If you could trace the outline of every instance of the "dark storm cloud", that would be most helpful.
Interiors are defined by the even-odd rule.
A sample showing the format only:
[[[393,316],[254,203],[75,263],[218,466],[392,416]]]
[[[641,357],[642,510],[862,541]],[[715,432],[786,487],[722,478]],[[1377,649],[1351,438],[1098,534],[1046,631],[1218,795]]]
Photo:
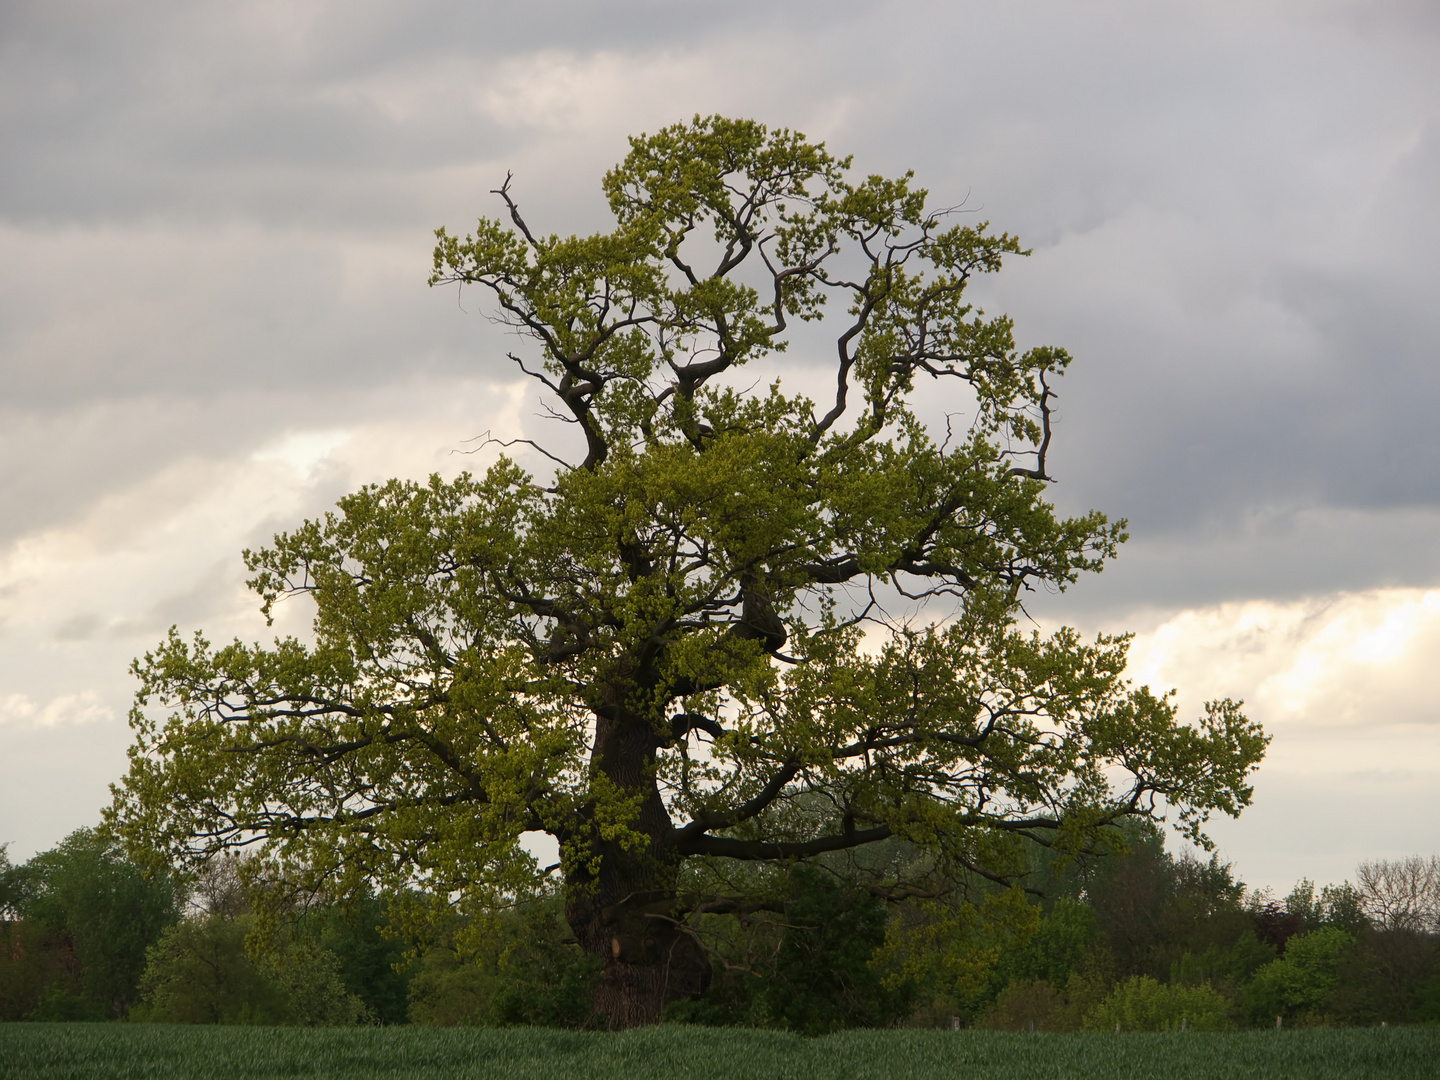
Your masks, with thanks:
[[[0,23],[0,137],[8,147],[8,167],[0,176],[0,213],[14,221],[108,220],[148,216],[240,216],[265,220],[348,223],[362,212],[370,226],[414,220],[428,208],[395,177],[504,156],[528,137],[522,130],[477,112],[464,87],[504,60],[539,51],[615,51],[632,54],[670,47],[692,49],[766,15],[767,33],[823,13],[832,19],[859,5],[799,4],[775,13],[757,2],[721,5],[654,1],[611,4],[530,3],[519,5],[461,3],[130,4],[39,3],[11,5]],[[414,82],[426,72],[451,82],[397,110],[383,101],[387,84]]]
[[[7,165],[0,173],[0,222],[11,225],[0,291],[0,399],[8,409],[54,411],[109,401],[171,395],[229,412],[218,398],[270,386],[278,406],[237,426],[233,450],[258,439],[299,396],[319,411],[332,391],[437,368],[464,373],[493,353],[481,319],[456,319],[454,300],[425,292],[431,229],[442,222],[463,228],[528,144],[575,142],[574,134],[537,131],[482,98],[498,67],[519,65],[510,82],[543,91],[548,69],[531,54],[692,47],[756,16],[761,6],[643,3],[614,5],[338,4],[42,4],[7,5],[0,20],[0,138]],[[359,298],[343,284],[346,266],[377,241],[392,244],[394,273],[385,286]],[[142,454],[155,429],[128,433],[112,425],[113,462]],[[593,200],[601,164],[588,159],[561,198],[583,185]],[[623,137],[610,137],[609,161],[623,152]],[[181,423],[164,430],[177,446],[186,434]],[[801,4],[771,24],[807,14]]]
[[[1032,241],[1037,254],[979,290],[1016,316],[1022,341],[1066,344],[1078,359],[1062,388],[1055,497],[1070,510],[1098,506],[1130,519],[1135,538],[1118,568],[1073,596],[1111,604],[1169,604],[1440,579],[1431,509],[1440,504],[1440,428],[1432,420],[1440,394],[1440,311],[1431,298],[1440,275],[1434,19],[1416,9],[1348,10],[1152,11],[1150,26],[1119,10],[1080,31],[1093,10],[1075,4],[1033,36],[1013,22],[990,38],[998,53],[1028,56],[1019,73],[981,97],[961,120],[950,175],[967,175],[984,214]],[[887,138],[915,142],[915,132],[900,130]],[[1357,522],[1348,511],[1376,512]]]
[[[493,211],[483,193],[509,168],[541,228],[602,228],[597,176],[624,151],[623,134],[711,107],[808,128],[870,172],[914,168],[935,196],[1020,233],[1037,253],[978,291],[1017,316],[1021,341],[1067,344],[1078,360],[1063,389],[1056,497],[1068,508],[1102,507],[1132,519],[1136,552],[1180,543],[1216,552],[1261,522],[1296,535],[1285,578],[1327,580],[1352,541],[1297,533],[1293,515],[1315,508],[1418,510],[1440,503],[1436,304],[1440,164],[1434,6],[1404,3],[1157,6],[1149,3],[861,4],[542,3],[519,5],[434,3],[8,4],[0,18],[0,218],[10,223],[11,268],[0,296],[0,390],[20,429],[59,431],[57,420],[111,407],[107,472],[64,484],[78,454],[62,445],[6,485],[38,514],[153,467],[177,444],[215,455],[242,452],[300,415],[338,411],[336,392],[427,372],[504,371],[497,340],[481,318],[422,288],[430,227]],[[600,110],[594,131],[560,125],[525,101],[597,56],[614,54],[631,71],[668,56],[681,58],[617,108],[649,110],[633,117]],[[173,399],[221,420],[145,422],[147,403]],[[389,259],[389,275],[347,286],[349,264]],[[1435,577],[1424,557],[1408,560],[1418,581]],[[1347,581],[1380,580],[1361,559]],[[1275,579],[1258,567],[1231,580]]]
[[[1114,261],[1104,269],[1120,287],[1100,296],[1066,282],[1084,263],[1063,260],[1062,245],[1035,258],[1064,263],[1070,274],[1057,274],[1040,290],[1052,307],[1037,320],[1067,338],[1082,359],[1068,385],[1064,416],[1078,458],[1072,475],[1085,494],[1128,515],[1146,530],[1189,530],[1217,516],[1231,523],[1269,508],[1314,506],[1389,509],[1440,506],[1440,428],[1432,420],[1440,394],[1440,309],[1430,299],[1440,274],[1440,231],[1435,192],[1440,191],[1440,156],[1433,120],[1371,190],[1354,193],[1367,204],[1309,218],[1314,235],[1277,235],[1260,214],[1209,223],[1219,248],[1171,218],[1150,220],[1149,232],[1170,249],[1171,267],[1144,267],[1173,279],[1160,290]],[[1431,560],[1410,565],[1425,580],[1434,580],[1440,567]],[[1096,303],[1083,311],[1062,294],[1067,287]],[[1187,261],[1200,272],[1174,273]]]

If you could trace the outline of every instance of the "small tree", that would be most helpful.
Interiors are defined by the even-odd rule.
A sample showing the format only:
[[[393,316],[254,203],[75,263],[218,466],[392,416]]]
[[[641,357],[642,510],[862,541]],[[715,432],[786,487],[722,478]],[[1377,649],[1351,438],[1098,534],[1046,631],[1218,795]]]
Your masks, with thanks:
[[[16,906],[20,896],[20,886],[16,868],[9,862],[8,844],[0,844],[0,922],[11,922],[19,915]]]
[[[130,774],[116,791],[111,820],[134,842],[191,861],[258,839],[295,884],[352,890],[367,882],[476,912],[553,881],[521,845],[524,833],[541,829],[559,839],[567,919],[583,948],[606,962],[595,1005],[615,1025],[653,1022],[667,1001],[704,992],[710,964],[684,920],[735,904],[734,897],[679,895],[678,874],[686,859],[798,860],[899,835],[956,864],[1002,879],[1017,868],[1025,841],[1082,851],[1116,820],[1170,809],[1196,838],[1209,812],[1239,813],[1267,738],[1226,699],[1191,726],[1177,722],[1173,703],[1123,681],[1126,638],[1022,633],[1017,624],[1026,589],[1062,589],[1112,556],[1125,533],[1098,512],[1064,519],[1047,503],[1055,383],[1071,359],[1057,347],[1017,351],[1009,318],[984,315],[964,298],[969,283],[1023,252],[1017,240],[933,208],[909,177],[847,179],[849,163],[796,133],[714,117],[631,140],[630,155],[603,180],[616,226],[610,233],[562,238],[533,230],[505,182],[497,191],[507,221],[485,219],[463,240],[440,229],[431,282],[481,289],[524,347],[512,356],[576,439],[531,447],[559,466],[540,480],[503,457],[481,477],[369,486],[246,560],[267,615],[283,596],[315,601],[314,641],[220,647],[174,634],[140,662]],[[785,391],[775,374],[742,372],[783,352],[794,323],[814,323],[839,308],[826,400]]]
[[[209,914],[187,918],[170,927],[151,949],[142,982],[147,1007],[143,1011],[145,1019],[162,1022],[207,1024],[232,1023],[343,1026],[371,1019],[361,998],[345,986],[340,959],[333,951],[311,940],[294,939],[260,957],[250,955],[246,940],[254,931],[254,916]]]
[[[1321,1020],[1340,982],[1340,972],[1356,941],[1352,936],[1335,927],[1323,928],[1295,936],[1288,943],[1284,956],[1260,968],[1245,992],[1245,1006],[1252,1022],[1262,1024],[1277,1016],[1312,1021]]]
[[[43,992],[49,1005],[37,1014],[42,1018],[123,1018],[139,997],[139,982],[145,966],[147,950],[179,916],[183,888],[169,873],[147,878],[139,866],[126,859],[113,838],[91,829],[78,829],[54,848],[37,854],[24,865],[8,870],[9,904],[24,922],[14,931],[18,945],[12,959],[23,959],[25,954],[52,953],[57,962],[46,965],[38,954],[29,957],[31,970],[43,969]]]
[[[141,1011],[145,1019],[158,1022],[212,1024],[228,1023],[277,1024],[288,1020],[284,989],[246,952],[246,937],[251,930],[252,916],[241,916],[233,920],[213,914],[188,918],[169,928],[153,948],[140,985],[146,1002]]]
[[[1422,857],[1412,856],[1404,859],[1364,861],[1357,868],[1357,889],[1360,907],[1368,919],[1379,929],[1429,933],[1440,932],[1440,856]]]

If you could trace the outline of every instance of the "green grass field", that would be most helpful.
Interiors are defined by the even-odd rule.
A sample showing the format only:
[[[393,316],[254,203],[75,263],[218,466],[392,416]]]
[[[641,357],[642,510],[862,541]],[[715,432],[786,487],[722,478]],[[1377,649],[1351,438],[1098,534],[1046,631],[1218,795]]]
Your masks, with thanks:
[[[352,1028],[316,1029],[94,1024],[0,1024],[0,1079],[87,1080],[260,1080],[264,1078],[357,1078],[552,1080],[683,1078],[726,1080],[876,1080],[907,1077],[1024,1080],[1032,1078],[1269,1078],[1375,1080],[1440,1077],[1440,1027],[1225,1033],[1018,1035],[964,1031],[851,1031],[812,1041],[775,1032],[669,1026],[614,1034],[525,1029]]]

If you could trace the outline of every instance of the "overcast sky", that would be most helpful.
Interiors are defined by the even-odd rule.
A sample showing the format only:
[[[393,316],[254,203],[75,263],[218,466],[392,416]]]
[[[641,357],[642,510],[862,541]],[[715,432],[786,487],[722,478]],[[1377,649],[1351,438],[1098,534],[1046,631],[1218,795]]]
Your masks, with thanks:
[[[1440,851],[1440,73],[1440,6],[1430,0],[972,3],[407,2],[7,0],[0,8],[0,747],[0,838],[21,859],[96,820],[125,764],[131,661],[175,624],[220,638],[264,635],[238,555],[365,481],[474,467],[465,442],[486,431],[539,434],[539,423],[476,296],[425,288],[433,228],[467,229],[508,170],[533,225],[559,233],[606,227],[599,176],[625,153],[625,136],[712,111],[801,129],[870,172],[914,171],[940,204],[963,203],[1035,248],[982,288],[987,307],[1013,313],[1022,344],[1063,344],[1077,359],[1063,386],[1053,465],[1059,505],[1129,517],[1133,539],[1105,574],[1033,607],[1041,622],[1136,633],[1135,678],[1178,690],[1188,712],[1210,696],[1239,696],[1275,736],[1251,811],[1213,832],[1244,881],[1285,892],[1300,877],[1339,882],[1360,859]]]

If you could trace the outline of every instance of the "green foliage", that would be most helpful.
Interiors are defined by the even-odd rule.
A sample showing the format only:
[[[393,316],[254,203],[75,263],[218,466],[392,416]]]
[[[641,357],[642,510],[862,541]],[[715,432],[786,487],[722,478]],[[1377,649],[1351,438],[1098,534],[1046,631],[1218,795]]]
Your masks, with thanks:
[[[995,975],[1001,985],[1014,981],[1041,980],[1052,986],[1064,987],[1072,974],[1089,964],[1101,942],[1101,935],[1091,906],[1062,898],[1042,917],[1023,946],[1006,951],[998,962]]]
[[[1128,853],[1089,861],[1080,868],[1079,882],[1120,973],[1148,975],[1158,980],[1167,979],[1184,956],[1223,953],[1253,927],[1253,917],[1244,909],[1244,886],[1234,880],[1230,867],[1215,856],[1202,862],[1187,852],[1177,857],[1165,850],[1162,832],[1146,822],[1133,822],[1127,826]]]
[[[1308,879],[1301,879],[1281,903],[1285,911],[1296,918],[1298,932],[1306,932],[1325,927],[1333,927],[1355,936],[1368,925],[1359,892],[1347,881],[1338,886],[1326,885],[1317,893],[1314,883]]]
[[[1440,970],[1423,981],[1415,990],[1411,1019],[1416,1022],[1428,1024],[1440,1024]]]
[[[115,1019],[124,1017],[137,1000],[147,949],[179,915],[181,887],[168,873],[150,877],[124,857],[111,838],[93,830],[80,829],[55,848],[38,854],[21,867],[4,866],[0,881],[6,907],[19,919],[5,925],[9,948],[0,958],[0,1001],[7,1019],[27,1015],[37,1019]]]
[[[1007,983],[989,1008],[980,1016],[975,1026],[983,1030],[1056,1032],[1075,1030],[1078,1026],[1077,1017],[1066,996],[1045,979],[1021,980]]]
[[[1209,983],[1233,988],[1250,981],[1258,970],[1276,958],[1276,948],[1259,940],[1252,930],[1247,929],[1229,945],[1212,944],[1199,953],[1186,951],[1171,967],[1171,982],[1186,985]]]
[[[952,1016],[996,1030],[1026,1030],[1032,1021],[1040,1031],[1075,1030],[1083,1010],[1070,1002],[1066,991],[1098,980],[1108,990],[1109,955],[1090,906],[1062,897],[1046,913],[1017,892],[992,892],[977,904],[963,904],[949,919],[928,924],[927,933],[932,951],[917,964],[913,951],[923,938],[912,937],[908,973],[918,984],[920,996],[934,1001],[914,1017],[911,1023],[948,1025]],[[916,917],[902,912],[892,926],[892,949],[899,945],[903,928]],[[934,933],[948,923],[949,941]],[[934,977],[943,969],[952,977],[942,981]]]
[[[73,996],[78,990],[78,965],[72,945],[64,935],[33,921],[7,920],[0,923],[0,1021],[17,1021],[36,1015],[48,993],[59,989]],[[103,1008],[97,1012],[103,1019]]]
[[[1259,969],[1245,992],[1245,1009],[1252,1022],[1263,1023],[1277,1016],[1303,1022],[1318,1022],[1324,1019],[1327,1007],[1338,986],[1343,964],[1351,955],[1356,941],[1351,935],[1335,927],[1326,927],[1290,938],[1284,956]]]
[[[703,1001],[678,1001],[667,1013],[674,1022],[793,1030],[812,1037],[848,1027],[887,1027],[905,1014],[909,996],[906,987],[886,987],[872,962],[885,939],[887,912],[881,899],[837,877],[832,871],[800,864],[789,871],[783,912],[755,915],[739,949],[733,939],[714,938],[710,943],[723,960],[716,985]]]
[[[1146,976],[1133,976],[1119,984],[1105,1000],[1085,1018],[1085,1028],[1097,1031],[1115,1030],[1118,1024],[1121,1031],[1179,1031],[1182,1026],[1199,1031],[1221,1031],[1233,1026],[1228,1001],[1213,988],[1204,984],[1194,986],[1166,985]]]
[[[1041,913],[1018,889],[989,892],[978,900],[920,901],[905,905],[888,926],[883,950],[875,962],[885,974],[887,986],[896,989],[911,987],[922,1000],[937,999],[953,1003],[959,1014],[968,1018],[986,1005],[996,990],[997,968],[1006,955],[1023,949],[1036,933]]]
[[[327,949],[302,942],[272,958],[273,979],[284,991],[287,1023],[307,1026],[345,1026],[371,1021],[363,1001],[346,987],[338,958]]]
[[[37,1007],[26,1016],[27,1020],[46,1022],[100,1022],[109,1019],[103,1004],[73,990],[63,982],[57,981],[45,985]]]
[[[288,1018],[284,991],[246,952],[246,939],[254,921],[248,916],[232,919],[214,915],[183,920],[168,929],[151,951],[142,986],[146,1000],[141,1019],[154,1022],[194,1024],[279,1024]]]
[[[1369,1025],[1385,1022],[1390,1024],[1439,1020],[1430,1002],[1440,975],[1440,937],[1404,928],[1380,928],[1366,925],[1356,936],[1355,947],[1340,966],[1338,983],[1327,1004],[1327,1016],[1337,1023]]]
[[[1037,584],[1063,589],[1113,556],[1126,533],[1099,512],[1063,518],[1046,499],[1053,389],[1071,360],[1061,348],[1017,349],[1011,319],[974,308],[965,290],[1024,250],[1015,238],[937,211],[911,177],[850,176],[849,162],[797,133],[748,121],[701,117],[631,140],[628,157],[603,179],[615,228],[589,237],[534,232],[505,184],[503,218],[482,218],[466,237],[438,231],[431,282],[480,289],[519,338],[515,360],[583,445],[536,447],[559,467],[537,478],[503,456],[480,477],[370,485],[245,559],[265,613],[283,598],[308,597],[315,613],[311,638],[220,645],[175,631],[136,664],[135,744],[108,818],[139,853],[190,865],[259,841],[270,878],[297,894],[357,895],[376,887],[417,941],[460,912],[459,946],[480,948],[486,913],[555,885],[520,841],[528,830],[558,838],[568,918],[581,947],[610,964],[602,995],[612,1023],[655,1020],[665,998],[697,993],[709,972],[684,920],[734,898],[680,896],[683,865],[694,857],[783,863],[900,837],[949,864],[1008,879],[1033,838],[1069,855],[1101,847],[1114,823],[1165,802],[1182,832],[1199,841],[1210,813],[1239,814],[1269,738],[1227,698],[1182,723],[1173,700],[1123,679],[1128,638],[1022,631],[1022,596]],[[836,318],[833,402],[785,391],[776,366],[793,320],[815,321]],[[930,430],[941,402],[973,419],[967,431]],[[828,813],[792,813],[807,798]]]
[[[338,972],[347,992],[363,1002],[366,1016],[378,1024],[406,1023],[409,1005],[408,994],[409,971],[404,944],[392,930],[387,936],[390,920],[384,903],[374,897],[363,896],[348,904],[332,904],[307,913],[300,924],[299,932],[322,951],[334,957]]]
[[[185,919],[169,928],[151,951],[142,986],[147,1000],[139,1018],[153,1022],[196,1024],[269,1024],[343,1026],[369,1019],[363,1001],[346,988],[336,954],[303,939],[289,942],[284,949],[253,957],[246,944],[254,929],[254,916],[242,915],[231,919],[215,914]]]
[[[600,962],[579,949],[554,902],[542,901],[498,913],[486,920],[482,932],[471,937],[478,944],[464,956],[442,942],[423,953],[410,984],[409,1018],[415,1023],[433,1026],[537,1026],[574,1028],[594,1025],[592,993]]]
[[[8,858],[8,844],[0,844],[0,922],[10,922],[19,916],[17,908],[21,892],[19,876]]]
[[[786,930],[776,957],[774,977],[766,982],[765,992],[770,1001],[769,1013],[783,1026],[808,1035],[823,1034],[844,1027],[886,1027],[899,1011],[900,998],[884,990],[870,963],[885,937],[886,913],[882,901],[873,895],[848,890],[828,872],[802,865],[792,871],[793,897],[785,912]]]

